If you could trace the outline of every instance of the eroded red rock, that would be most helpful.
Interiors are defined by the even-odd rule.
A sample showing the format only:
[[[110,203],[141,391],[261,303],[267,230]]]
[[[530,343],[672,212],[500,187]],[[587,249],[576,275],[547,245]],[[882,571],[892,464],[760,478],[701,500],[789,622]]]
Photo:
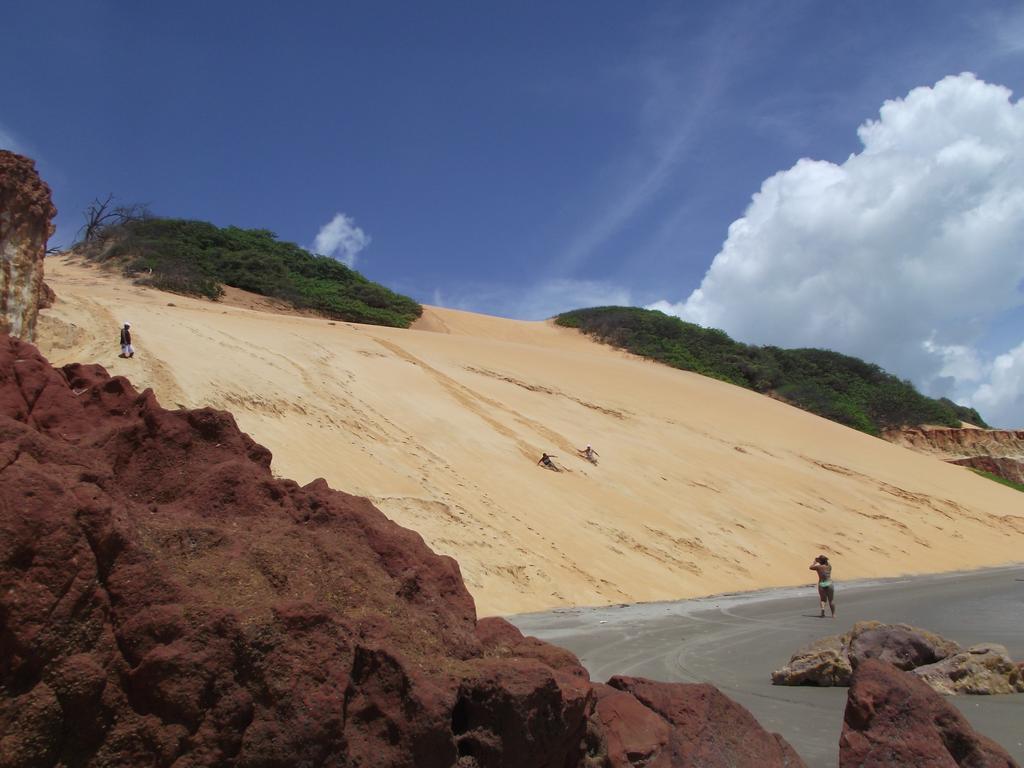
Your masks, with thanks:
[[[1020,458],[984,456],[973,456],[949,461],[951,463],[968,467],[986,472],[1016,483],[1024,483],[1024,461]]]
[[[916,451],[941,458],[951,463],[984,471],[1014,482],[1024,482],[1024,430],[1002,430],[967,428],[962,429],[941,427],[905,427],[884,432],[883,438]]]
[[[869,659],[858,664],[851,682],[840,741],[840,768],[894,768],[906,766],[1009,768],[1017,766],[1016,762],[997,744],[974,730],[958,710],[914,675],[877,660]]]
[[[611,766],[724,766],[760,768],[773,768],[777,766],[804,766],[803,762],[782,736],[766,732],[745,708],[730,699],[713,686],[705,684],[659,683],[641,678],[615,676],[607,684],[620,694],[608,693],[598,702],[598,714],[609,737]],[[621,697],[626,694],[643,706],[638,708]],[[662,721],[660,726],[651,714]]]
[[[167,411],[152,396],[90,364],[53,369],[31,345],[0,335],[0,766],[297,766],[607,768],[638,764],[639,723],[651,726],[665,747],[657,765],[687,766],[696,754],[708,765],[741,765],[754,750],[764,750],[758,766],[781,764],[770,755],[791,756],[788,746],[762,731],[748,713],[708,686],[667,686],[623,678],[595,688],[573,654],[528,637],[500,618],[478,621],[455,560],[432,553],[418,535],[391,522],[366,500],[332,490],[320,479],[304,486],[271,476],[271,454],[239,430],[230,414],[209,409]],[[597,694],[625,697],[600,709]],[[709,745],[725,750],[716,763]]]
[[[8,333],[29,340],[34,338],[36,320],[41,300],[44,300],[43,277],[43,264],[47,240],[54,230],[51,221],[57,212],[51,201],[50,189],[40,178],[31,159],[0,148],[0,333]]]

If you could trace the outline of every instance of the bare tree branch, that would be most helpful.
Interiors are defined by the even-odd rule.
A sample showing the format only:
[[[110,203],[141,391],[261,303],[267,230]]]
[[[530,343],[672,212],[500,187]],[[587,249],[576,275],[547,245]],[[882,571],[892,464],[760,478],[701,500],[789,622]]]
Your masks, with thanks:
[[[98,197],[93,200],[83,213],[85,222],[79,232],[80,238],[79,242],[87,244],[101,238],[107,229],[133,221],[138,221],[150,218],[151,214],[147,204],[140,203],[111,207],[115,197],[111,192],[102,200]]]
[[[88,243],[93,241],[106,222],[111,221],[115,213],[109,209],[114,197],[111,192],[105,199],[101,200],[97,197],[90,204],[83,213],[85,222],[79,232],[82,236],[80,241]]]

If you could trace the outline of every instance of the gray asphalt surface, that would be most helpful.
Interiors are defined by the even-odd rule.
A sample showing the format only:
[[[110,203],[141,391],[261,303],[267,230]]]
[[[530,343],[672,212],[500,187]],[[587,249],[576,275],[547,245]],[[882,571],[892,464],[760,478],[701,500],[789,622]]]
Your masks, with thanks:
[[[778,687],[770,684],[770,672],[786,663],[794,651],[816,638],[849,630],[855,621],[872,619],[890,623],[904,622],[933,631],[967,646],[984,641],[1004,644],[1014,660],[1024,659],[1024,565],[973,572],[836,585],[837,620],[819,618],[816,591],[812,586],[673,602],[601,608],[562,609],[547,613],[507,616],[524,633],[563,646],[578,655],[594,680],[603,681],[616,674],[633,675],[666,681],[710,682],[748,708],[766,729],[781,733],[812,768],[836,766],[847,688]],[[960,696],[951,698],[976,729],[998,742],[1020,763],[1024,765],[1024,694],[997,696]]]

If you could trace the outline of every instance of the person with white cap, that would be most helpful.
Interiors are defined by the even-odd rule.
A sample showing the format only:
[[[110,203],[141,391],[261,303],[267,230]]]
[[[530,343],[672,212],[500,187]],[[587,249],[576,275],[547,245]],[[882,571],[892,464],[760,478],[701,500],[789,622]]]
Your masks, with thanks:
[[[585,449],[579,449],[576,451],[593,464],[597,465],[597,457],[599,454],[588,443]]]
[[[122,351],[120,357],[125,358],[132,358],[134,355],[130,330],[130,324],[125,322],[120,332],[120,342]]]

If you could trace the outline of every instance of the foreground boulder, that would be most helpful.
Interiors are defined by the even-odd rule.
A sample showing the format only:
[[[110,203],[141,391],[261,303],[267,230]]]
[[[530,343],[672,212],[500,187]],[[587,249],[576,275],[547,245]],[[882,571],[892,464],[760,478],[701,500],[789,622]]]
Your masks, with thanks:
[[[1018,764],[997,744],[974,730],[958,710],[914,675],[900,670],[889,664],[869,658],[857,666],[851,682],[840,741],[840,768],[881,768],[911,766],[993,768],[1013,768]]]
[[[597,768],[632,766],[802,765],[787,744],[762,730],[746,711],[711,687],[666,685],[623,678],[595,687],[573,654],[522,635],[501,618],[478,621],[455,560],[432,553],[417,534],[393,524],[366,500],[332,490],[320,479],[305,486],[272,477],[270,453],[241,432],[229,414],[208,409],[170,411],[98,366],[51,367],[31,345],[0,335],[0,766],[299,766]],[[636,744],[661,743],[656,761]],[[602,704],[610,690],[620,697],[615,706]]]
[[[848,686],[852,673],[857,664],[868,659],[878,659],[904,670],[935,663],[961,651],[958,644],[928,631],[903,624],[884,624],[873,621],[857,622],[849,632],[820,639],[794,654],[787,665],[772,673],[772,683],[780,685]]]
[[[929,631],[903,624],[889,625],[876,622],[858,622],[849,634],[848,651],[852,666],[856,667],[860,663],[869,659],[876,659],[890,664],[902,670],[910,670],[920,666],[932,664],[959,652],[960,645]]]
[[[824,687],[841,686],[848,686],[852,673],[852,668],[848,653],[848,648],[850,633],[834,635],[819,639],[794,654],[787,665],[772,673],[772,682],[776,685],[807,685]]]
[[[30,341],[34,338],[36,319],[43,295],[43,263],[47,241],[53,230],[51,221],[57,212],[51,201],[50,189],[40,178],[31,159],[6,150],[0,150],[0,333],[8,333]]]
[[[664,684],[638,678],[616,676],[612,678],[599,696],[597,717],[604,731],[609,734],[608,753],[612,765],[633,766],[799,766],[804,764],[787,742],[776,734],[766,733],[747,710],[731,700],[714,687],[706,684]]]
[[[1024,671],[1021,664],[1011,660],[1005,647],[994,644],[978,644],[964,651],[957,643],[925,630],[902,624],[890,625],[869,621],[857,623],[850,632],[819,639],[794,654],[787,665],[772,673],[773,685],[848,686],[854,669],[867,660],[878,660],[905,671],[912,671],[937,692],[943,694],[1004,694],[1024,692]]]
[[[943,694],[1007,694],[1024,692],[1024,670],[1011,660],[1005,647],[997,644],[977,644],[964,651],[952,655],[939,662],[915,668],[914,672],[934,690]]]

